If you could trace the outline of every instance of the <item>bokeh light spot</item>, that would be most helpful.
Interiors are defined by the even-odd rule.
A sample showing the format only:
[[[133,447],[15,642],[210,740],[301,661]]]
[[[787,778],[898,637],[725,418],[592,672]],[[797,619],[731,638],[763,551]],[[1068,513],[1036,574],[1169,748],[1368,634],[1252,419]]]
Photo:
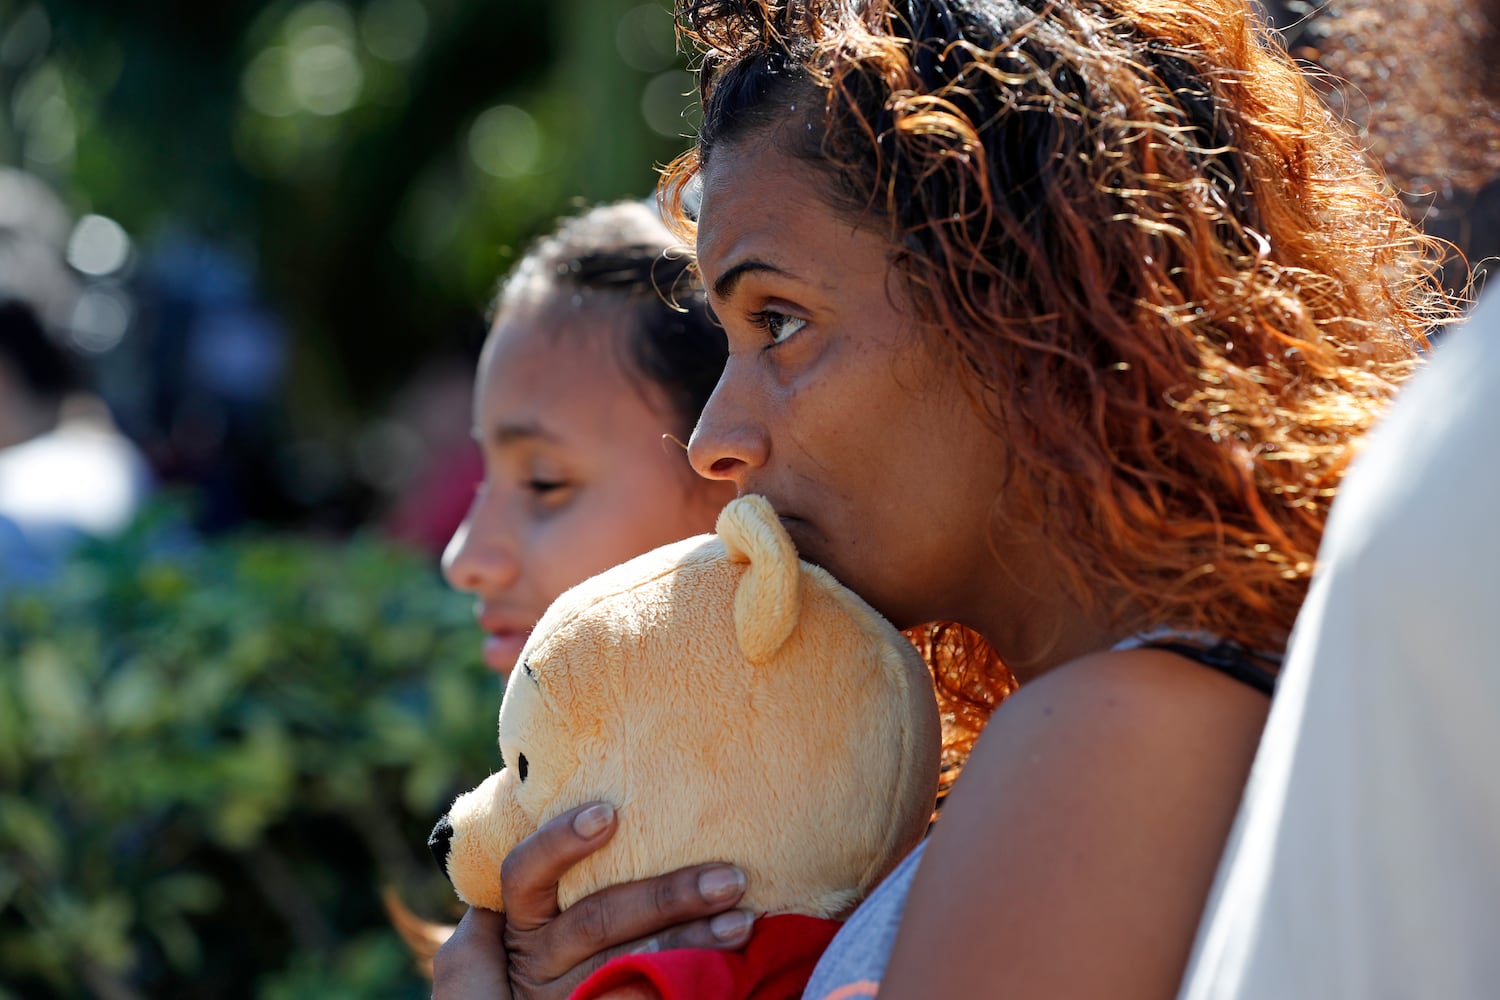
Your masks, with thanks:
[[[675,138],[687,136],[691,129],[685,114],[695,100],[696,89],[692,76],[684,70],[674,69],[658,75],[648,82],[641,95],[641,112],[648,126],[659,134]]]
[[[481,113],[470,128],[468,139],[469,153],[477,167],[489,175],[500,178],[516,178],[530,173],[537,166],[541,150],[541,134],[532,116],[522,109],[511,105],[497,105]]]
[[[32,4],[14,18],[0,35],[0,64],[12,67],[24,66],[46,51],[51,38],[51,24],[44,6]],[[5,7],[0,5],[0,12],[5,11]]]
[[[114,274],[123,269],[129,258],[131,245],[127,232],[116,222],[104,216],[91,214],[82,217],[73,228],[66,251],[68,263],[82,273],[100,277]]]
[[[657,72],[672,66],[677,60],[675,29],[672,16],[663,5],[644,4],[625,13],[618,22],[616,36],[617,47],[623,61],[632,68],[644,72]]]
[[[346,5],[330,0],[314,0],[300,6],[288,16],[283,26],[287,37],[296,43],[300,36],[317,29],[329,29],[340,38],[352,39],[355,29],[353,16]]]
[[[418,55],[426,39],[428,27],[428,16],[424,7],[416,0],[372,0],[361,13],[360,24],[361,37],[367,49],[378,58],[393,62],[404,62]]]
[[[83,291],[75,304],[69,331],[69,338],[77,348],[85,352],[96,354],[103,353],[117,346],[126,334],[132,318],[132,311],[129,301],[120,291],[104,286],[95,286]]]
[[[289,64],[289,78],[292,92],[299,103],[307,110],[320,115],[336,115],[348,110],[357,102],[363,82],[363,73],[346,37],[338,35],[332,28],[319,27],[307,30],[297,37]]]
[[[273,46],[259,53],[247,66],[242,77],[242,92],[248,104],[257,112],[272,117],[285,117],[297,111],[299,104],[291,90],[287,62],[287,50],[281,46]]]
[[[27,130],[25,150],[27,159],[40,164],[59,164],[71,158],[76,148],[76,126],[71,108],[64,97],[58,93],[43,102],[32,119]]]

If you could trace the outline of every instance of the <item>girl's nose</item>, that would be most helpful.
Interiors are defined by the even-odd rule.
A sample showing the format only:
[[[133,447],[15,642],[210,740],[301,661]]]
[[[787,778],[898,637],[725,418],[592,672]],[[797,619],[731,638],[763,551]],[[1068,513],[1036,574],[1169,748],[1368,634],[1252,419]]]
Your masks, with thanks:
[[[450,585],[459,590],[483,595],[503,591],[514,583],[519,573],[519,563],[511,539],[482,489],[464,520],[446,547],[442,560],[444,576]]]

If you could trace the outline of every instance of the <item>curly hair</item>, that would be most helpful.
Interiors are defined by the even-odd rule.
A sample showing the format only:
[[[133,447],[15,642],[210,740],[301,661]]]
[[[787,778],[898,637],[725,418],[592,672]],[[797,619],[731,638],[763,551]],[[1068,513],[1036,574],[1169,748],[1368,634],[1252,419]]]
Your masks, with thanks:
[[[692,235],[682,193],[719,147],[760,131],[822,172],[833,208],[885,231],[925,332],[947,344],[971,394],[1011,453],[1003,529],[1045,539],[1077,599],[1131,628],[1160,624],[1221,635],[1250,649],[1282,649],[1303,599],[1330,501],[1358,442],[1417,364],[1429,330],[1455,315],[1436,278],[1439,249],[1407,221],[1393,192],[1242,0],[681,0],[678,29],[699,48],[703,125],[696,146],[666,169],[662,191],[684,238]],[[930,653],[952,748],[959,756],[1014,681],[978,638],[939,627],[913,636]]]

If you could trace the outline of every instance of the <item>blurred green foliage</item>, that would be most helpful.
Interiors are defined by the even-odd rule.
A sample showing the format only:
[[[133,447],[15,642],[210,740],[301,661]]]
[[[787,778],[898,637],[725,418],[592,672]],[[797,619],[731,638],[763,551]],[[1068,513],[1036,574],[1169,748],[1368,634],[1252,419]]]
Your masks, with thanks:
[[[668,0],[154,0],[0,0],[0,161],[35,172],[62,190],[75,209],[117,218],[148,250],[163,234],[187,231],[225,245],[253,261],[272,306],[295,334],[294,371],[288,392],[295,422],[337,429],[379,407],[419,361],[438,353],[474,349],[481,308],[517,249],[578,202],[649,195],[658,165],[685,148],[692,83],[677,52]]]
[[[274,1000],[339,997],[413,997],[427,992],[383,915],[378,890],[394,885],[416,911],[437,919],[453,915],[454,897],[423,847],[427,831],[456,793],[475,784],[495,766],[494,729],[500,694],[495,677],[482,667],[466,600],[443,586],[430,562],[366,539],[342,544],[244,537],[201,546],[168,545],[161,523],[150,518],[125,538],[86,547],[49,588],[0,599],[0,997],[262,997]]]

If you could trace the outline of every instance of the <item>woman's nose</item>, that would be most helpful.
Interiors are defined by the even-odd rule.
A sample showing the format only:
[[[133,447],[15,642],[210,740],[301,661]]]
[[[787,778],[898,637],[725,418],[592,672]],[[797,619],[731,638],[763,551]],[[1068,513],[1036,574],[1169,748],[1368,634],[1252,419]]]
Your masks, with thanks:
[[[689,461],[697,473],[707,479],[732,481],[741,492],[745,491],[747,477],[765,464],[769,456],[769,438],[749,401],[749,395],[736,383],[735,360],[731,359],[702,413],[691,437],[688,448]]]
[[[519,562],[503,525],[482,494],[475,499],[467,516],[447,545],[441,561],[444,575],[450,586],[462,591],[482,594],[499,592],[511,586],[519,576]]]

